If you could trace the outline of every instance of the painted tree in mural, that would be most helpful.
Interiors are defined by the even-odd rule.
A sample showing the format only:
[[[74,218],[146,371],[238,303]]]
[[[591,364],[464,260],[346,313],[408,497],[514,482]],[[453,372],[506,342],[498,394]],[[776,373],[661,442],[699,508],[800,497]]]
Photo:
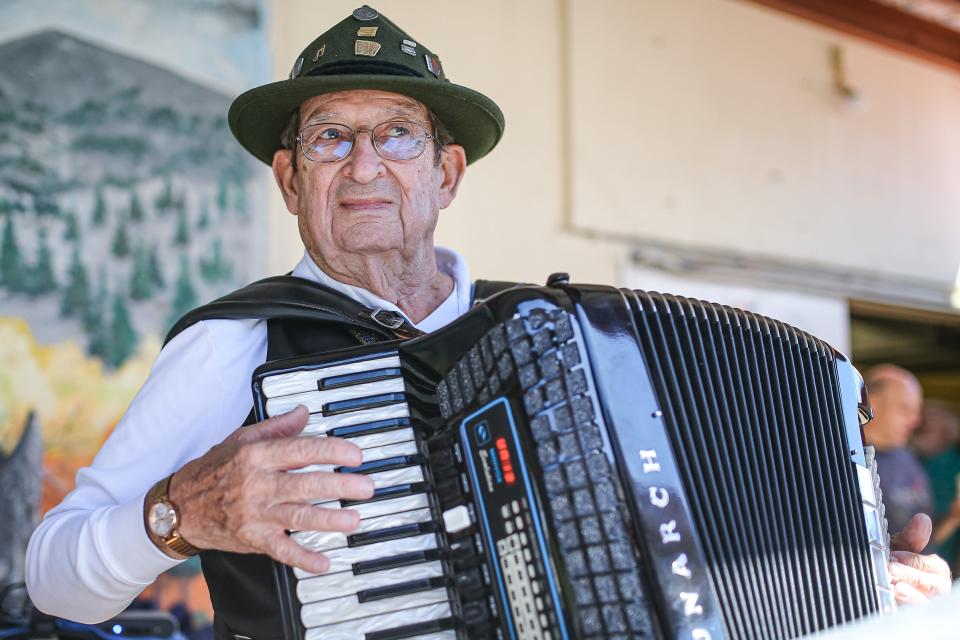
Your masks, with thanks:
[[[38,248],[36,261],[27,280],[26,289],[32,295],[37,296],[57,291],[57,282],[53,271],[52,256],[47,237],[47,231],[45,227],[39,227],[37,232],[38,236]]]
[[[181,257],[181,264],[175,287],[173,302],[173,307],[169,321],[171,325],[179,319],[182,315],[196,307],[198,303],[196,291],[192,281],[189,262],[186,256]]]
[[[221,176],[218,185],[217,202],[219,210],[223,214],[227,212],[229,208],[229,181],[225,176]]]
[[[111,248],[113,255],[118,258],[127,257],[130,253],[130,243],[127,230],[126,220],[121,217],[116,227]]]
[[[150,271],[150,259],[147,250],[141,242],[134,251],[133,268],[130,285],[130,297],[135,300],[145,300],[150,298],[153,292],[153,282]]]
[[[83,317],[83,326],[88,338],[88,354],[95,356],[107,361],[110,353],[111,335],[106,310],[107,303],[106,272],[105,268],[101,268],[98,280],[98,286],[96,294],[90,299]]]
[[[210,258],[206,259],[201,259],[199,266],[201,277],[207,282],[214,282],[231,279],[232,271],[232,267],[223,257],[222,244],[219,239],[215,239],[210,252]]]
[[[89,286],[86,267],[81,259],[80,246],[74,246],[68,271],[67,281],[62,293],[60,311],[63,316],[82,316],[86,313],[89,302]]]
[[[210,222],[209,209],[208,205],[205,201],[202,207],[201,212],[197,222],[197,227],[198,231],[203,231],[209,228]]]
[[[137,343],[137,335],[133,327],[124,297],[119,290],[114,295],[112,311],[111,336],[112,337],[108,357],[108,362],[115,367],[119,366],[134,353]]]
[[[13,214],[7,213],[5,221],[2,236],[0,240],[0,282],[10,290],[16,291],[22,269],[22,258],[13,222]]]
[[[145,216],[143,206],[136,191],[132,191],[130,196],[129,215],[129,219],[135,222],[139,222],[143,220]]]
[[[98,187],[95,192],[95,198],[93,211],[91,217],[91,221],[94,226],[100,227],[106,222],[107,208],[102,189]]]
[[[77,218],[74,213],[69,213],[64,215],[65,227],[63,238],[66,240],[70,241],[79,239],[79,232]]]
[[[190,241],[190,232],[185,208],[181,206],[182,207],[178,207],[177,214],[176,229],[174,239],[174,243],[179,246],[186,246]]]
[[[246,192],[242,184],[236,184],[234,192],[235,196],[234,201],[234,207],[236,211],[242,218],[246,218],[248,214]]]
[[[177,200],[174,194],[172,181],[169,175],[164,178],[164,185],[162,190],[155,200],[154,204],[157,215],[164,216],[177,206]]]
[[[149,252],[148,265],[149,273],[152,285],[158,290],[165,288],[166,284],[158,254],[156,245],[152,245]]]

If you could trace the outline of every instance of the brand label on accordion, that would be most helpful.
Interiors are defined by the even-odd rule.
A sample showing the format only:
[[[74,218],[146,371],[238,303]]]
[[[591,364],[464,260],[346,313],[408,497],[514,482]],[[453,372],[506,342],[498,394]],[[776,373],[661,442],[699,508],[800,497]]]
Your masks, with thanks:
[[[502,398],[487,405],[461,422],[460,436],[476,498],[476,505],[480,517],[481,533],[495,581],[495,593],[503,615],[503,630],[507,637],[549,640],[568,637],[563,618],[560,614],[558,589],[551,564],[545,561],[548,555],[545,537],[541,524],[542,519],[533,492],[512,413],[507,400]]]

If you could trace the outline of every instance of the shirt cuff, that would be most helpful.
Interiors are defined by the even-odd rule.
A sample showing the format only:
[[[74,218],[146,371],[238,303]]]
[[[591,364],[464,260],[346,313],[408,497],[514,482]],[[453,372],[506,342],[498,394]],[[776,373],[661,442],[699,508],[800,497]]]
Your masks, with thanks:
[[[153,582],[158,575],[183,561],[169,557],[156,547],[148,536],[143,523],[143,506],[146,493],[137,499],[125,504],[109,508],[100,523],[102,532],[98,539],[110,542],[101,551],[106,562],[114,574],[131,583],[147,585]]]

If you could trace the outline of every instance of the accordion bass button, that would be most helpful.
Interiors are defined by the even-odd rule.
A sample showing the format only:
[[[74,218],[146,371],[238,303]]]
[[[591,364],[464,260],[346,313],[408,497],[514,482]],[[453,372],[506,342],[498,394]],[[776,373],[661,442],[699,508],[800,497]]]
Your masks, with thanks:
[[[443,514],[444,527],[448,534],[455,534],[468,528],[473,525],[473,520],[469,508],[465,505],[459,505],[459,506],[446,510]]]
[[[479,568],[475,568],[470,570],[458,572],[455,576],[455,585],[458,593],[465,599],[479,599],[483,597],[486,592],[482,574]]]
[[[465,602],[462,607],[463,617],[463,621],[470,631],[482,631],[482,629],[491,623],[488,607],[485,601],[481,600],[475,600],[477,601]],[[480,627],[480,629],[469,629],[473,627]]]
[[[450,510],[465,503],[466,497],[458,477],[455,477],[447,479],[435,481],[435,491],[440,503],[444,509]]]

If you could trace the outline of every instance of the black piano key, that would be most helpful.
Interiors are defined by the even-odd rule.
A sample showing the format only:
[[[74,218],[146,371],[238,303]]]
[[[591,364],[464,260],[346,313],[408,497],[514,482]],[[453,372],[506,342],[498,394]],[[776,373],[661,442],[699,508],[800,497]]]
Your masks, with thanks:
[[[411,423],[408,417],[396,418],[380,420],[366,423],[339,427],[332,429],[327,432],[327,436],[343,438],[367,435],[410,427]]]
[[[385,558],[381,558],[357,562],[352,565],[352,572],[357,575],[412,565],[442,559],[442,553],[440,549],[430,549],[423,551],[418,551],[407,553]]]
[[[375,490],[372,498],[365,500],[340,500],[341,508],[348,508],[359,504],[401,497],[425,492],[427,486],[425,482],[415,482],[387,487],[383,487]]]
[[[434,620],[365,634],[365,640],[400,640],[457,628],[458,622],[456,618],[450,617]]]
[[[362,590],[357,592],[358,601],[362,603],[425,591],[431,590],[447,586],[447,578],[440,576],[441,577],[424,578],[398,584]]]
[[[347,545],[350,547],[356,547],[428,533],[434,533],[438,531],[439,527],[436,522],[419,522],[349,535],[347,537]]]
[[[323,406],[323,415],[326,416],[334,415],[346,412],[379,407],[401,402],[405,400],[405,395],[402,393],[388,393],[376,395],[331,402]]]
[[[318,390],[327,390],[364,383],[375,382],[398,377],[401,375],[401,368],[384,368],[379,369],[345,374],[322,379],[318,381]]]
[[[338,467],[335,472],[346,473],[359,473],[363,474],[388,471],[410,466],[423,464],[423,457],[418,454],[396,456],[368,462],[352,467]]]

